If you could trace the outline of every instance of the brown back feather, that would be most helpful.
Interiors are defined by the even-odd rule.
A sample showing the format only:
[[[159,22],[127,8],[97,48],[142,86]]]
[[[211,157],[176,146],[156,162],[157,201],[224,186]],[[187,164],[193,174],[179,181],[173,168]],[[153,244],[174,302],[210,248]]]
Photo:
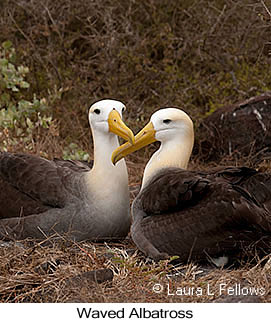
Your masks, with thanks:
[[[221,252],[237,250],[259,239],[265,234],[270,235],[271,227],[271,212],[262,203],[269,205],[271,201],[271,175],[262,175],[254,170],[247,168],[230,167],[222,169],[211,170],[207,172],[198,172],[188,171],[176,168],[170,168],[160,171],[139,194],[134,204],[134,223],[132,229],[132,236],[136,237],[137,243],[140,249],[140,240],[148,241],[161,253],[176,254],[187,260],[190,256],[203,257],[205,252],[215,255]],[[137,212],[137,208],[143,211],[143,217],[141,212]],[[257,191],[261,188],[261,192]]]
[[[58,160],[50,161],[43,158],[32,155],[24,154],[14,154],[3,152],[0,156],[0,218],[15,217],[22,215],[39,214],[51,208],[63,208],[67,202],[69,195],[74,193],[74,195],[78,194],[77,190],[71,185],[76,175],[90,170],[90,166],[86,163],[74,161]]]

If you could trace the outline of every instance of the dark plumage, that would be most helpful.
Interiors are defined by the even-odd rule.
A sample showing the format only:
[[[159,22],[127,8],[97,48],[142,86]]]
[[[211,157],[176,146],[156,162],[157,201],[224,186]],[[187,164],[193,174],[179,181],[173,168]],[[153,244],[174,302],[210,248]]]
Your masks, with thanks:
[[[161,259],[168,255],[178,255],[183,262],[192,259],[202,260],[208,256],[215,257],[236,253],[256,242],[265,248],[271,241],[271,175],[259,173],[249,168],[228,167],[205,172],[196,172],[173,168],[164,169],[154,176],[137,197],[133,205],[133,215],[132,236],[136,244],[149,256],[155,259]]]
[[[80,195],[80,191],[70,192],[70,187],[73,187],[76,177],[79,183],[81,174],[92,169],[82,162],[77,161],[59,160],[56,159],[52,161],[32,155],[16,153],[14,154],[4,152],[0,154],[0,206],[0,219],[18,217],[19,215],[26,216],[33,214],[38,214],[53,208],[64,208],[67,199],[75,198],[74,194]]]

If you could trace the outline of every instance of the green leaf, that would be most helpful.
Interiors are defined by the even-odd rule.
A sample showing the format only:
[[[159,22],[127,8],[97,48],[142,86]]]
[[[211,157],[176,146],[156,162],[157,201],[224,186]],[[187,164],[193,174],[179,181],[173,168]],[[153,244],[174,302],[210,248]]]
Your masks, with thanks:
[[[1,58],[0,61],[0,68],[2,68],[8,66],[8,60],[4,58]]]
[[[34,127],[33,123],[32,122],[29,118],[26,118],[26,123],[28,127],[28,128],[33,129]]]
[[[6,41],[2,43],[2,47],[6,50],[10,49],[12,46],[12,42],[10,41]]]

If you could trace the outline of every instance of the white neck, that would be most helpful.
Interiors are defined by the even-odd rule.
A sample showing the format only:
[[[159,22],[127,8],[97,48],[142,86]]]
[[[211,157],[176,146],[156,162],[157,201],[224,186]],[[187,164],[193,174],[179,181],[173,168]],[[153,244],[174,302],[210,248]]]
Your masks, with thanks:
[[[92,169],[86,176],[86,181],[89,188],[96,197],[101,196],[104,198],[110,198],[110,194],[113,194],[113,192],[118,192],[119,195],[122,190],[128,190],[128,175],[125,160],[123,160],[115,166],[112,164],[111,157],[113,151],[118,147],[119,147],[119,143],[117,135],[110,133],[106,135],[97,130],[92,129],[94,144],[94,164]]]
[[[143,177],[141,189],[145,187],[149,180],[151,178],[160,170],[163,168],[172,167],[178,167],[183,169],[187,169],[188,164],[192,151],[194,142],[194,138],[193,129],[189,129],[191,130],[185,133],[181,132],[177,137],[177,135],[171,140],[166,141],[161,143],[159,150],[154,153],[149,161],[146,166]]]

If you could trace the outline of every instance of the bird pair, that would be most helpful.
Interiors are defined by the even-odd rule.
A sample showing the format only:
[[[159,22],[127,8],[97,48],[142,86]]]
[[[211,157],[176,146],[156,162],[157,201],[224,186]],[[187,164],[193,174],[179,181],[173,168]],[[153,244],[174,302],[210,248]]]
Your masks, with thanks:
[[[179,109],[173,108],[161,109],[153,114],[149,123],[134,137],[130,129],[122,122],[121,117],[125,107],[121,102],[110,100],[103,100],[92,105],[89,111],[89,119],[94,141],[94,163],[92,169],[78,162],[49,161],[42,158],[23,154],[0,153],[0,237],[22,239],[28,237],[42,238],[53,232],[64,233],[76,240],[103,239],[125,237],[130,227],[128,179],[127,169],[123,157],[155,141],[161,141],[160,149],[152,156],[145,169],[141,189],[132,206],[132,218],[131,235],[138,248],[155,260],[164,259],[171,255],[177,255],[184,261],[194,258],[201,259],[207,255],[212,257],[237,252],[253,243],[265,243],[270,246],[269,236],[271,227],[271,176],[245,167],[230,167],[215,169],[205,172],[186,171],[194,141],[193,124],[188,115]],[[116,134],[129,141],[120,147]]]

